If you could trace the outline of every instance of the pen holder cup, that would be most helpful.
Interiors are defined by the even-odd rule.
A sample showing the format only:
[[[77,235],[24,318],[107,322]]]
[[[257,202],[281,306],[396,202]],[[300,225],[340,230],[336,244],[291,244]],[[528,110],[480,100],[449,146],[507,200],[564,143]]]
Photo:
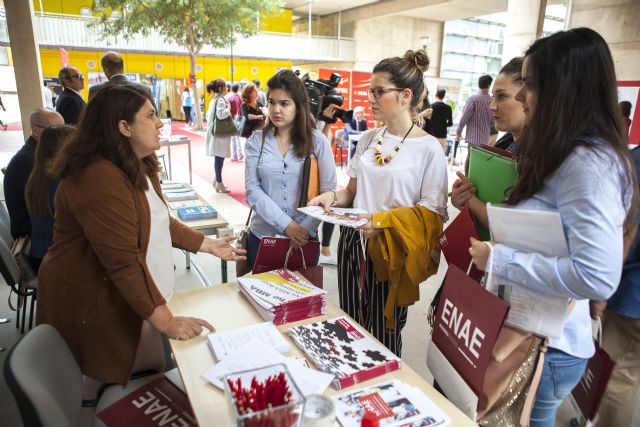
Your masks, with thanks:
[[[301,427],[305,403],[305,398],[293,380],[285,364],[277,364],[265,367],[229,374],[224,377],[225,392],[228,398],[231,413],[235,421],[233,425],[240,427]],[[251,400],[238,395],[237,390],[239,386],[244,389],[252,388],[254,381],[263,385],[271,379],[276,378],[281,374],[283,374],[291,396],[287,403],[265,409],[248,411],[246,407],[251,406]],[[278,394],[278,390],[265,393],[272,398],[274,394]],[[253,400],[259,401],[260,397]],[[229,382],[233,383],[232,387]]]

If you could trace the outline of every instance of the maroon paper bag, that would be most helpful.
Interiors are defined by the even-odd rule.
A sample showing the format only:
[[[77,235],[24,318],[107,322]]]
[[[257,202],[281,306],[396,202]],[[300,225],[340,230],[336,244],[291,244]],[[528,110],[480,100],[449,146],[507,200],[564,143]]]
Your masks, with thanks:
[[[264,236],[261,240],[252,272],[254,274],[280,269],[285,267],[285,260],[290,247],[290,239],[285,237],[268,237]],[[310,241],[299,251],[291,251],[288,261],[287,268],[293,271],[298,270],[307,266],[316,266],[318,257],[320,244],[318,241]]]
[[[492,351],[509,309],[508,304],[496,296],[487,291],[480,285],[453,264],[449,267],[439,302],[433,327],[432,338],[433,342],[473,391],[479,396],[483,385],[485,371],[490,360]]]
[[[141,387],[99,412],[97,416],[110,427],[120,427],[133,426],[142,427],[173,426],[196,427],[198,424],[192,411],[186,394],[165,377],[165,375]]]
[[[444,257],[449,265],[454,265],[464,272],[468,271],[470,264],[469,276],[479,283],[484,274],[481,270],[477,269],[471,262],[472,258],[469,252],[470,242],[469,238],[472,237],[480,241],[480,239],[473,217],[468,207],[461,211],[457,217],[452,221],[438,238]]]
[[[597,412],[615,364],[614,360],[600,346],[596,340],[594,340],[596,350],[594,355],[589,360],[584,373],[580,381],[572,392],[571,403],[578,416],[578,420],[581,426],[592,425],[596,420],[597,416]]]

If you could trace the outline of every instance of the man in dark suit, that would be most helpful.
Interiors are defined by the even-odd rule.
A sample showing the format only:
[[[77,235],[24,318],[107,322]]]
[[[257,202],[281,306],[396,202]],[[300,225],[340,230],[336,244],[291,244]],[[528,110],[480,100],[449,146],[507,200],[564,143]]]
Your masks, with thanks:
[[[105,53],[101,59],[101,65],[105,75],[108,79],[108,81],[89,87],[89,100],[100,90],[108,85],[119,84],[132,84],[142,89],[152,98],[151,89],[147,86],[137,82],[130,81],[124,74],[124,63],[122,57],[116,52],[110,51]]]
[[[84,87],[84,76],[80,73],[76,67],[70,66],[66,66],[61,69],[59,73],[59,80],[64,89],[56,101],[56,109],[64,119],[65,124],[74,125],[79,121],[79,117],[85,105],[85,103],[80,92]]]
[[[9,162],[6,169],[3,184],[6,204],[10,219],[11,234],[15,238],[22,236],[27,236],[31,234],[31,223],[25,200],[25,189],[27,181],[33,168],[35,153],[37,144],[43,131],[50,126],[64,123],[63,117],[55,111],[39,107],[30,114],[30,122],[31,134],[25,143]]]

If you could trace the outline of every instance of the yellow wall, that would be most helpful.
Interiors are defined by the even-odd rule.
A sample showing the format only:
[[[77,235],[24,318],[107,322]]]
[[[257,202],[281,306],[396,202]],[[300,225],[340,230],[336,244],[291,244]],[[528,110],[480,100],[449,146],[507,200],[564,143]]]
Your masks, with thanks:
[[[262,19],[260,25],[260,30],[262,31],[271,32],[292,33],[292,10],[288,9],[284,9],[281,13],[277,15],[273,15]]]
[[[156,74],[159,78],[176,79],[187,79],[190,69],[190,64],[188,56],[179,56],[146,54],[124,53],[125,73]],[[234,81],[260,79],[263,87],[268,79],[280,68],[291,68],[291,61],[278,61],[234,58],[234,66],[236,70],[234,74]],[[196,73],[196,77],[204,81],[205,85],[211,80],[218,78],[231,79],[230,59],[222,57],[198,57],[196,63],[202,66],[202,71]],[[87,76],[89,72],[101,72],[100,61],[103,52],[68,50],[70,64],[78,68],[80,72]],[[57,77],[60,69],[60,61],[59,50],[49,49],[40,49],[43,77]],[[83,93],[86,100],[88,95],[88,89],[84,88]],[[158,63],[163,67],[159,71]],[[207,103],[209,97],[205,97]]]
[[[34,10],[40,13],[40,1],[41,1],[44,12],[53,13],[73,15],[79,15],[82,7],[92,8],[93,0],[37,0],[33,0]],[[292,33],[292,10],[288,9],[283,9],[282,13],[262,18],[260,25],[261,31],[273,32]]]

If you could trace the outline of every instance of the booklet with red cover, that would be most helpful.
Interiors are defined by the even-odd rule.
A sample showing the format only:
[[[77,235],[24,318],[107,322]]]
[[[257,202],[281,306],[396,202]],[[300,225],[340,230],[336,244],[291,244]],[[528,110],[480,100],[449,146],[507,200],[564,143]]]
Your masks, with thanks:
[[[290,247],[290,239],[286,237],[268,237],[264,236],[261,240],[260,246],[257,253],[255,263],[252,272],[254,274],[285,268],[285,259]],[[320,243],[317,241],[309,241],[305,246],[300,249],[292,249],[288,260],[287,269],[295,271],[304,267],[302,258],[304,253],[304,261],[308,267],[317,265]]]
[[[110,427],[125,427],[129,426],[146,427],[173,426],[196,427],[198,424],[192,411],[186,394],[163,375],[157,379],[141,387],[99,412],[97,416]]]
[[[479,283],[484,273],[478,269],[471,262],[472,258],[469,252],[470,242],[470,237],[480,240],[479,235],[469,208],[467,207],[461,211],[457,217],[445,228],[443,232],[438,238],[444,257],[449,265],[454,265],[464,272],[469,271],[468,275]],[[471,264],[471,270],[468,269]]]
[[[385,374],[392,371],[400,369],[402,361],[382,344],[368,335],[357,326],[356,322],[346,316],[290,328],[289,333],[296,344],[308,357],[318,370],[335,375],[333,386],[338,390]]]

